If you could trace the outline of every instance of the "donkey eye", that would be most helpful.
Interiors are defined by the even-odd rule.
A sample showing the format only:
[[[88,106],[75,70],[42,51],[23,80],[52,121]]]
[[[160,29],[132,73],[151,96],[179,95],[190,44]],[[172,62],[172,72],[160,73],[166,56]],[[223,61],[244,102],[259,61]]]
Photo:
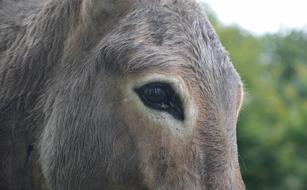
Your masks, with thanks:
[[[156,82],[153,82],[140,87],[135,89],[136,92],[145,106],[149,107],[149,108],[169,113],[171,115],[176,119],[183,121],[184,119],[184,114],[181,101],[178,95],[169,84]]]

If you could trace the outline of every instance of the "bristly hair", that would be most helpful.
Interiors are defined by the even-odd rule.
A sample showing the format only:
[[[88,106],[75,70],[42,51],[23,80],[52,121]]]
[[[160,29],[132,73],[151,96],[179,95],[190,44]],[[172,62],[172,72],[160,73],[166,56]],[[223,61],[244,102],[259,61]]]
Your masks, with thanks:
[[[0,189],[6,189],[6,186],[32,189],[32,151],[37,153],[35,160],[40,162],[42,172],[48,184],[57,189],[68,184],[73,190],[86,185],[76,179],[90,179],[92,186],[108,183],[93,174],[107,170],[112,179],[122,180],[130,172],[135,172],[138,168],[131,164],[116,165],[108,151],[119,133],[114,126],[120,128],[124,134],[126,127],[117,120],[114,106],[109,108],[102,104],[101,97],[107,94],[102,87],[108,82],[98,77],[103,74],[111,76],[115,73],[122,76],[152,70],[181,70],[191,74],[189,80],[196,81],[194,88],[200,89],[199,102],[205,107],[200,111],[201,117],[198,121],[196,144],[202,158],[200,170],[201,182],[206,189],[226,189],[227,184],[231,187],[235,187],[233,178],[221,185],[217,181],[219,175],[226,175],[223,170],[229,161],[224,158],[228,148],[236,153],[235,134],[233,129],[216,128],[217,124],[229,122],[233,124],[236,119],[235,107],[237,90],[240,89],[240,79],[208,19],[194,0],[124,0],[120,1],[110,0],[20,0],[0,0],[0,158],[0,162],[9,164],[0,164]],[[130,183],[137,183],[142,176],[135,175]],[[102,161],[106,168],[99,168],[94,161]],[[128,171],[120,176],[112,168]],[[129,155],[121,152],[122,159],[130,160]],[[109,112],[104,117],[99,114],[106,110]],[[106,121],[111,123],[109,127],[102,127]],[[131,141],[131,154],[136,151]],[[226,136],[234,143],[230,144],[225,140]],[[188,167],[187,171],[194,175]],[[1,171],[7,171],[8,175]],[[67,173],[75,176],[71,177]]]

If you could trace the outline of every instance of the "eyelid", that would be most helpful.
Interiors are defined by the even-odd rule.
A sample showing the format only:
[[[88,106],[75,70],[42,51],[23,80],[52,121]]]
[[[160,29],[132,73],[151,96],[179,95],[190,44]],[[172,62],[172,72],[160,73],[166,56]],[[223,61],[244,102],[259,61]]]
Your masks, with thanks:
[[[183,88],[181,84],[180,79],[176,77],[166,77],[165,75],[159,74],[152,74],[154,75],[149,75],[145,77],[144,77],[142,81],[135,81],[134,86],[133,84],[134,88],[139,88],[147,84],[156,82],[159,83],[164,83],[170,86],[173,91],[181,97],[182,97],[183,92]]]

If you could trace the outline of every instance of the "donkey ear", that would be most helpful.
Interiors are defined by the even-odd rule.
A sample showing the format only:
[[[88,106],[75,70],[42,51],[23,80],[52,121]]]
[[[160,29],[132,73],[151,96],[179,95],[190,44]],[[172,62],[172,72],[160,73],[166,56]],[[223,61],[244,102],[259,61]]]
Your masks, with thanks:
[[[139,0],[83,0],[82,5],[82,16],[87,22],[91,22],[98,23],[108,22],[108,20],[112,20],[117,19],[126,14]]]

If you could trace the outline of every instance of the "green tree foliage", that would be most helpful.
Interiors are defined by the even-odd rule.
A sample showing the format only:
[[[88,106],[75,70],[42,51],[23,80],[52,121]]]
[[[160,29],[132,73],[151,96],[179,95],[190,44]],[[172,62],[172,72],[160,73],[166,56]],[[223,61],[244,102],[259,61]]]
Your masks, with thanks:
[[[307,190],[307,33],[303,31],[296,31],[296,30],[261,36],[255,36],[235,26],[223,26],[217,19],[211,10],[207,10],[208,15],[216,29],[222,42],[230,54],[232,61],[239,72],[245,85],[246,92],[245,105],[241,113],[238,124],[238,141],[242,174],[248,190]]]

